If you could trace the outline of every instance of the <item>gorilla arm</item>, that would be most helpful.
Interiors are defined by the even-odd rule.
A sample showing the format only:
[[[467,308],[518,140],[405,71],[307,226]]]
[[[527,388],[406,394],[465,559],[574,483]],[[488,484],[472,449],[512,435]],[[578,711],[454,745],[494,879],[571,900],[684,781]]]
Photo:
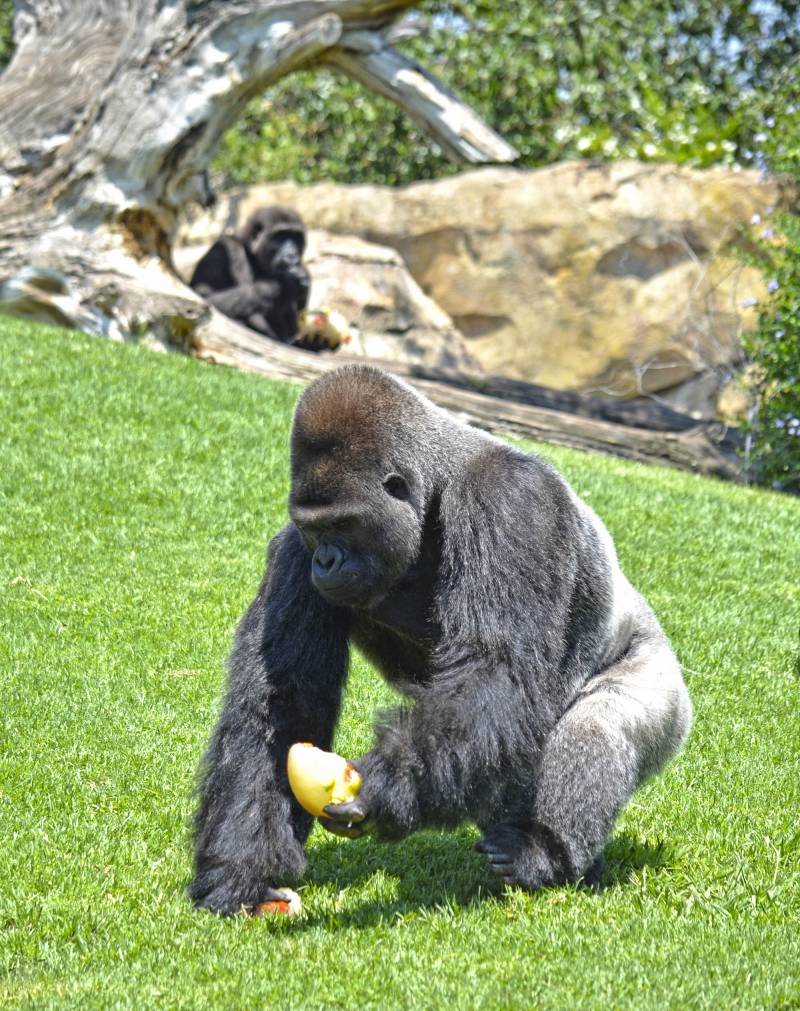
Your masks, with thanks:
[[[205,296],[207,300],[225,315],[242,323],[267,337],[277,338],[286,328],[270,324],[274,315],[273,307],[280,305],[282,288],[279,282],[272,280],[267,280],[239,286]]]
[[[272,307],[280,301],[283,286],[276,280],[256,280],[245,248],[239,237],[226,235],[217,240],[198,262],[191,279],[190,286],[222,313],[269,337],[276,337],[266,315]]]
[[[240,286],[253,285],[254,277],[243,243],[236,237],[225,235],[218,239],[197,263],[189,285],[201,295],[209,300],[217,293]]]
[[[364,778],[359,796],[350,803],[325,808],[328,817],[319,821],[332,833],[354,838],[372,831],[383,840],[398,840],[420,829],[454,827],[466,819],[481,821],[483,813],[495,811],[515,774],[526,768],[525,757],[532,748],[520,711],[528,709],[523,695],[505,674],[478,663],[466,663],[458,672],[440,678],[410,710],[399,710],[377,728],[378,742],[374,750],[353,763]]]
[[[296,529],[290,524],[271,542],[266,576],[256,597],[239,626],[230,662],[227,691],[222,711],[204,759],[199,810],[196,818],[195,876],[188,893],[196,904],[227,915],[275,897],[272,890],[301,874],[305,861],[303,846],[312,821],[290,794],[286,772],[288,746],[301,739],[329,749],[340,705],[348,658],[346,616],[334,610],[312,589],[309,579],[309,556]],[[313,635],[297,635],[301,627],[313,629]]]

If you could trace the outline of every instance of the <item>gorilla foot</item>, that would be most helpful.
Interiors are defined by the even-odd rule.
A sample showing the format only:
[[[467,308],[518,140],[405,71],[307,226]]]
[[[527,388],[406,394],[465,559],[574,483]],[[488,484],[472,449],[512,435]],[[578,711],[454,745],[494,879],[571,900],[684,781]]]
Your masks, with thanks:
[[[583,869],[576,870],[566,847],[551,830],[540,824],[525,825],[506,823],[492,827],[476,845],[476,849],[486,856],[489,868],[507,884],[517,886],[532,891],[573,881],[579,878]]]

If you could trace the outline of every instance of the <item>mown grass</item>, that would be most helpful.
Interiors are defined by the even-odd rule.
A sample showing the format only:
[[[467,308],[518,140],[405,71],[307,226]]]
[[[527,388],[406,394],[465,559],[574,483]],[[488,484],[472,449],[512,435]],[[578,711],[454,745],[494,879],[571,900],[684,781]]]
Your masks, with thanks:
[[[183,895],[190,871],[189,827],[195,766],[215,716],[232,629],[260,579],[266,539],[285,522],[287,432],[296,389],[175,357],[0,319],[0,1005],[15,1008],[574,1008],[800,1008],[800,680],[798,676],[800,501],[598,456],[543,448],[608,522],[629,575],[650,598],[684,663],[696,711],[694,731],[682,757],[634,798],[608,847],[608,886],[598,894],[568,887],[531,895],[494,889],[472,847],[473,831],[420,835],[395,847],[336,840],[315,828],[301,921],[223,920],[191,910]],[[368,748],[370,712],[390,695],[366,663],[355,661],[338,748],[350,755]]]

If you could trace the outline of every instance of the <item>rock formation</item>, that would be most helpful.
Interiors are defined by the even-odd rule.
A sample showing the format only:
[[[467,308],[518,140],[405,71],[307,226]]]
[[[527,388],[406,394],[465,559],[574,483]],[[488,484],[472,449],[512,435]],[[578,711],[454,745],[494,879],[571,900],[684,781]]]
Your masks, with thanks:
[[[394,190],[373,186],[272,184],[221,197],[214,213],[186,222],[184,241],[206,241],[224,227],[234,227],[254,206],[275,202],[294,205],[311,225],[389,246],[399,252],[418,284],[450,317],[485,370],[558,388],[627,397],[657,393],[696,414],[710,414],[718,391],[739,363],[741,330],[752,323],[746,305],[763,292],[760,272],[744,266],[728,248],[732,239],[758,215],[763,221],[781,198],[778,187],[753,172],[691,169],[626,161],[607,164],[567,162],[537,170],[489,168]]]

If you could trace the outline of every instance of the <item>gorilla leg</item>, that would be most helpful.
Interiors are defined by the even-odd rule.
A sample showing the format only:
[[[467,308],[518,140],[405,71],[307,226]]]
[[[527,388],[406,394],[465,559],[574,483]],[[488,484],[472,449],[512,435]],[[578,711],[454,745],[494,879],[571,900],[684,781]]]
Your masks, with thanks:
[[[653,616],[643,612],[629,650],[623,658],[590,680],[545,740],[537,766],[533,787],[519,817],[489,827],[477,848],[486,855],[490,865],[505,881],[530,889],[562,883],[584,877],[598,857],[620,811],[635,789],[676,753],[688,733],[691,709],[678,664]]]
[[[209,302],[224,314],[269,337],[275,338],[280,336],[270,322],[269,317],[274,307],[280,305],[282,298],[280,283],[273,281],[259,281],[233,287],[223,291],[206,293],[202,292]]]

